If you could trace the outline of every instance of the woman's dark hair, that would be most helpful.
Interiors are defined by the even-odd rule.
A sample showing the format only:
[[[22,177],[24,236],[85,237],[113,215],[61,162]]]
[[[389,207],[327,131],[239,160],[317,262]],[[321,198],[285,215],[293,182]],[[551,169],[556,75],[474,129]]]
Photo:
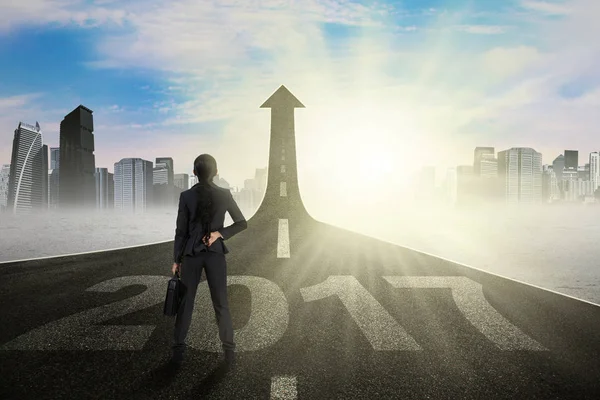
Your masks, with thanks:
[[[216,160],[210,154],[202,154],[194,160],[194,174],[198,177],[199,183],[195,188],[199,195],[197,214],[200,218],[200,222],[202,227],[202,237],[207,239],[210,237],[211,229],[210,225],[215,212],[213,207],[212,190],[210,184],[216,174],[217,168]]]

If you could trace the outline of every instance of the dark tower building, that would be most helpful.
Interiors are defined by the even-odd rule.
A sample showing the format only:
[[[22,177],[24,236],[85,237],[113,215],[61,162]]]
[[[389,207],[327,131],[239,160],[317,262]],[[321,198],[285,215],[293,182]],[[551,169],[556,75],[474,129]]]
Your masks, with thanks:
[[[578,151],[574,150],[565,150],[565,168],[567,169],[572,168],[575,170],[579,169],[578,168]]]
[[[96,206],[95,164],[92,110],[81,105],[63,118],[60,127],[60,154],[59,207],[64,209],[87,208],[92,209]]]

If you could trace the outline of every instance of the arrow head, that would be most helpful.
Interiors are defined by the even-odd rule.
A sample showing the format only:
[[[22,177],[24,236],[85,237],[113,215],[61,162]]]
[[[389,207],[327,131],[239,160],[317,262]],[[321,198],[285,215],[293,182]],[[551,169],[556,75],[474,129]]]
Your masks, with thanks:
[[[263,104],[260,108],[305,108],[305,106],[282,84]]]

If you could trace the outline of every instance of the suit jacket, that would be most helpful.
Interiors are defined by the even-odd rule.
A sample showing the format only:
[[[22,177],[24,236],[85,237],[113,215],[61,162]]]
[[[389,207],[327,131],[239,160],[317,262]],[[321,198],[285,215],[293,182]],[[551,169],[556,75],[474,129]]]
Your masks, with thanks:
[[[202,229],[200,217],[197,213],[199,194],[195,188],[198,184],[180,194],[174,244],[174,263],[180,263],[184,255],[193,255],[202,251],[220,252],[226,255],[229,251],[223,241],[228,239],[247,228],[247,222],[229,190],[217,186],[211,182],[209,187],[212,192],[212,200],[215,213],[210,224],[211,231],[219,231],[223,238],[219,238],[210,246],[206,246],[202,241]],[[231,226],[224,227],[225,212],[229,213],[234,222]]]

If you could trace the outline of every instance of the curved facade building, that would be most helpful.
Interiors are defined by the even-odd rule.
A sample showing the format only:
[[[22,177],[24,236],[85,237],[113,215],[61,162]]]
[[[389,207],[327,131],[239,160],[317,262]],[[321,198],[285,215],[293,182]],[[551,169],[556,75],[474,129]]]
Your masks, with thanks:
[[[42,133],[38,122],[35,126],[20,122],[14,133],[8,192],[8,209],[15,213],[25,213],[35,210],[47,209],[48,201],[48,147],[42,144]]]

